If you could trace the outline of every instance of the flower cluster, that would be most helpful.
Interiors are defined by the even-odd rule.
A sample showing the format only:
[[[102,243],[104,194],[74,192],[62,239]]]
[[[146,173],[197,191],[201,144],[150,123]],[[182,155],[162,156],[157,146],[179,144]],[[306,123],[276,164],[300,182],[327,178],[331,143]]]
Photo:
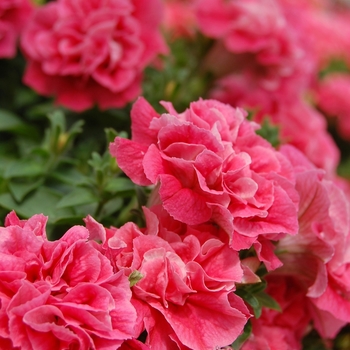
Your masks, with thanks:
[[[44,340],[55,348],[76,346],[102,348],[108,346],[125,349],[153,348],[166,349],[215,349],[231,345],[243,331],[254,310],[240,293],[246,286],[263,283],[256,270],[263,265],[269,272],[265,279],[268,283],[267,294],[279,303],[282,313],[266,308],[262,308],[262,317],[252,319],[252,334],[243,346],[243,350],[279,346],[299,349],[302,338],[312,323],[323,338],[333,338],[350,319],[348,297],[350,284],[341,277],[349,271],[348,249],[350,220],[349,201],[334,183],[324,178],[325,172],[312,165],[303,154],[290,145],[276,150],[256,133],[257,124],[246,119],[246,112],[214,100],[201,100],[194,102],[183,113],[177,113],[170,102],[161,102],[168,113],[158,114],[142,97],[134,105],[132,111],[132,141],[118,137],[109,146],[119,165],[136,184],[153,188],[143,214],[146,225],[142,229],[130,221],[119,228],[106,228],[89,216],[85,219],[86,227],[74,226],[57,241],[48,241],[45,232],[46,217],[40,214],[22,222],[12,211],[0,232],[1,274],[1,321],[4,326],[0,339],[6,346],[34,348]],[[251,254],[246,257],[241,254],[249,249]],[[146,334],[145,343],[141,343],[142,334]]]
[[[0,349],[228,350],[302,350],[306,338],[316,339],[328,349],[346,332],[350,324],[350,181],[337,175],[341,157],[346,158],[348,150],[338,146],[350,140],[350,8],[344,0],[132,0],[55,0],[51,1],[3,0],[0,4],[0,71],[20,66],[10,83],[0,81],[10,92],[0,96],[0,221],[0,234]],[[91,151],[91,146],[100,146],[100,126],[107,132],[107,150],[103,156]],[[67,124],[62,110],[48,114],[51,124],[42,141],[44,113],[58,106],[66,108]],[[75,139],[84,124],[75,120],[79,113],[97,107],[84,115],[87,133]],[[23,71],[22,82],[15,78]]]

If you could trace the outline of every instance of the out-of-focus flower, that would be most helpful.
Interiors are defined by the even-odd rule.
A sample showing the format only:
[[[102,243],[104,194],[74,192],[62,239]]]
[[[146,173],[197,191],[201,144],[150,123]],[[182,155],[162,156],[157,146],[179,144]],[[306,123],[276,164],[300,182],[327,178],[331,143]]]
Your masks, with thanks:
[[[314,88],[318,73],[332,58],[347,57],[345,48],[350,28],[345,19],[347,15],[334,9],[327,0],[313,1],[267,0],[261,1],[251,0],[243,2],[216,0],[199,1],[197,11],[199,26],[203,33],[217,40],[205,61],[205,66],[220,78],[210,96],[223,102],[244,108],[252,112],[255,121],[259,123],[266,117],[281,128],[282,142],[292,144],[301,150],[318,167],[323,167],[331,178],[335,176],[340,157],[336,144],[328,133],[324,117],[305,100],[309,91]],[[329,35],[335,40],[324,40]],[[310,140],[309,134],[316,135]]]
[[[287,143],[296,147],[301,151],[318,167],[325,169],[330,177],[335,176],[336,171],[340,158],[340,153],[334,141],[327,130],[327,124],[325,118],[313,107],[306,102],[300,94],[289,93],[288,95],[274,94],[270,93],[265,90],[258,87],[252,77],[235,74],[224,78],[218,81],[216,86],[211,93],[212,97],[221,101],[232,105],[236,105],[251,111],[254,117],[254,120],[260,123],[267,117],[274,124],[280,127],[280,135],[282,143]],[[311,139],[310,135],[315,135]]]
[[[194,6],[195,0],[165,0],[164,3],[164,9],[165,7],[163,25],[167,33],[168,32],[171,39],[175,39],[179,37],[193,37],[195,33],[196,29],[196,20],[194,10]]]
[[[82,226],[73,226],[60,240],[51,242],[47,240],[45,232],[46,216],[36,215],[27,220],[21,222],[13,212],[7,216],[5,226],[0,229],[0,325],[0,345],[29,349],[40,348],[44,342],[46,348],[54,349],[74,347],[88,349],[118,348],[124,340],[133,337],[136,318],[136,312],[130,301],[131,293],[129,282],[124,273],[114,273],[110,260],[99,251],[99,244],[88,240],[90,232]]]
[[[303,86],[307,85],[309,78],[309,72],[312,68],[310,57],[306,57],[307,51],[300,45],[298,33],[288,26],[289,25],[284,16],[283,10],[277,0],[249,0],[242,2],[218,0],[198,0],[197,5],[197,15],[199,28],[205,35],[222,41],[226,50],[235,54],[234,60],[229,63],[233,69],[253,76],[256,83],[262,88],[269,92],[276,91],[283,93],[292,86],[294,90],[299,90]]]
[[[10,58],[14,57],[16,53],[17,43],[17,39],[23,28],[23,27],[29,18],[33,10],[33,7],[29,0],[2,0],[0,3],[0,58]]]
[[[344,139],[350,139],[350,102],[349,98],[350,94],[350,75],[342,74],[328,74],[324,80],[321,80],[314,92],[317,106],[329,117],[336,117],[337,130]]]
[[[96,104],[103,109],[114,107],[122,107],[140,94],[143,69],[154,59],[157,54],[166,52],[166,47],[158,27],[162,18],[162,4],[160,0],[151,0],[146,3],[139,0],[110,0],[106,1],[84,0],[75,1],[71,0],[59,0],[47,4],[37,9],[35,14],[23,33],[21,45],[28,62],[24,78],[24,82],[41,94],[55,96],[56,102],[76,111],[81,111],[91,107]]]
[[[284,15],[289,24],[289,29],[298,33],[300,45],[302,45],[306,51],[310,53],[317,70],[324,69],[332,59],[345,59],[349,64],[350,60],[349,49],[350,44],[348,39],[350,34],[350,24],[349,20],[350,12],[346,6],[339,6],[341,1],[320,0],[312,1],[308,1],[300,0],[296,1],[290,0],[277,0],[283,9]],[[303,34],[308,32],[308,36]],[[331,36],[332,40],[328,40]]]

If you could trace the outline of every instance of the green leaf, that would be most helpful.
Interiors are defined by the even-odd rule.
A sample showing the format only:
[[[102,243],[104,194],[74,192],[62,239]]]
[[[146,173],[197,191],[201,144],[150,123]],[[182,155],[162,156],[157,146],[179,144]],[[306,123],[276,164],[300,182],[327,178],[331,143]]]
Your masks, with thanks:
[[[89,165],[96,171],[101,171],[104,173],[105,173],[110,169],[111,165],[110,161],[111,159],[111,157],[109,153],[106,153],[103,155],[102,156],[96,152],[93,152],[91,156],[91,158],[88,162]]]
[[[280,306],[275,299],[271,297],[271,296],[264,292],[260,292],[256,294],[255,295],[255,296],[261,306],[269,308],[280,312],[282,311]]]
[[[70,225],[68,226],[81,225],[82,223],[82,216],[80,215],[75,215],[73,216],[69,216],[60,218],[55,221],[54,222],[55,225]]]
[[[249,291],[251,293],[255,295],[256,294],[261,292],[265,290],[267,286],[267,284],[265,280],[260,281],[262,282],[246,285],[245,284],[245,289]]]
[[[83,132],[83,128],[84,122],[83,120],[78,120],[78,121],[74,123],[66,133],[60,135],[60,140],[62,144],[58,146],[62,147],[61,148],[61,152],[64,152],[68,150],[71,146],[74,140],[77,135]]]
[[[7,179],[18,177],[31,177],[43,175],[45,173],[45,169],[44,164],[38,162],[34,160],[28,160],[22,159],[20,160],[11,162],[4,172],[4,178]]]
[[[38,120],[46,118],[48,114],[55,110],[55,109],[54,105],[50,102],[42,102],[44,103],[36,104],[26,110],[26,114],[30,119],[34,120]]]
[[[235,293],[239,296],[250,305],[253,309],[254,314],[256,318],[259,318],[261,316],[262,308],[262,307],[258,299],[252,293],[248,291],[243,288],[239,289],[237,289]]]
[[[122,198],[118,197],[117,197],[115,198],[114,198],[105,203],[99,215],[99,220],[100,220],[112,214],[117,211],[122,207],[123,203],[123,202]]]
[[[128,191],[135,190],[135,186],[133,182],[129,179],[128,178],[120,177],[121,178],[116,178],[110,179],[106,186],[105,186],[104,190],[111,193],[116,193]]]
[[[49,174],[50,178],[56,179],[57,180],[63,183],[68,184],[73,186],[82,185],[86,185],[91,183],[91,179],[89,177],[85,176],[75,169],[71,168],[72,169],[65,169],[54,171],[53,172]]]
[[[346,61],[338,58],[336,59],[332,59],[324,69],[319,72],[319,78],[322,79],[329,74],[339,73],[343,73],[348,74],[349,72],[349,67]]]
[[[350,178],[350,158],[346,158],[348,159],[343,160],[338,167],[337,172],[339,176],[344,177],[348,179]]]
[[[57,208],[63,208],[70,207],[87,204],[97,202],[99,201],[99,198],[95,195],[91,189],[80,187],[78,187],[71,192],[64,196],[57,204]]]
[[[20,119],[20,117],[13,113],[7,110],[0,109],[0,131],[5,131],[20,135],[24,135],[30,138],[36,138],[38,137],[38,133],[37,129],[33,126],[25,123]]]
[[[108,147],[109,145],[109,143],[114,141],[117,136],[119,136],[117,131],[115,129],[111,128],[105,128],[104,130],[105,132],[107,144]]]
[[[250,321],[248,321],[245,326],[244,329],[243,333],[239,336],[231,346],[234,350],[239,350],[244,343],[249,337],[252,331],[252,327]]]
[[[12,163],[13,161],[13,159],[5,157],[0,154],[0,175],[3,177],[6,170]]]
[[[268,117],[267,118],[266,116],[261,124],[261,128],[256,131],[256,133],[265,139],[269,142],[270,142],[273,147],[277,147],[280,143],[279,130],[280,128],[277,126],[272,124]]]
[[[64,217],[74,216],[74,210],[67,208],[61,209],[57,209],[56,206],[61,197],[60,194],[46,187],[40,187],[33,194],[29,196],[21,203],[17,203],[10,193],[5,193],[0,196],[0,206],[10,211],[14,209],[17,213],[19,215],[27,218],[35,214],[42,213],[45,215],[49,216],[49,220],[52,222]]]
[[[11,112],[6,110],[0,109],[0,131],[6,131],[13,130],[19,127],[24,124],[18,116]]]
[[[16,92],[14,104],[15,104],[16,108],[23,108],[38,102],[40,98],[32,89],[25,87],[20,88],[20,87],[16,89]]]
[[[28,194],[35,189],[42,185],[44,179],[38,179],[40,180],[34,182],[28,183],[21,183],[23,182],[18,183],[14,181],[9,181],[8,185],[11,192],[13,196],[17,202],[21,202],[27,194]]]

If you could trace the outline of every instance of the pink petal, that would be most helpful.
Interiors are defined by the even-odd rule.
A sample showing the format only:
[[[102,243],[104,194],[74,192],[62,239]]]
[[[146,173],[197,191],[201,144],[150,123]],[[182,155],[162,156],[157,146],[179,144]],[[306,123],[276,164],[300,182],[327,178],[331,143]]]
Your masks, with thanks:
[[[116,157],[118,165],[134,183],[145,186],[152,184],[150,180],[146,178],[143,168],[142,164],[144,156],[147,151],[148,146],[143,145],[123,138],[117,137],[114,142],[111,143],[109,149],[112,156]]]
[[[210,219],[212,212],[208,206],[205,199],[199,194],[189,188],[183,188],[181,183],[176,178],[171,175],[161,175],[160,180],[161,186],[159,192],[161,198],[163,202],[164,207],[173,218],[189,225],[195,225],[203,223]]]
[[[150,124],[153,118],[159,118],[159,115],[154,109],[143,97],[139,97],[132,107],[131,112],[131,116],[132,124],[131,128],[132,132],[132,140],[137,143],[149,145],[157,142],[157,133],[150,129]]]

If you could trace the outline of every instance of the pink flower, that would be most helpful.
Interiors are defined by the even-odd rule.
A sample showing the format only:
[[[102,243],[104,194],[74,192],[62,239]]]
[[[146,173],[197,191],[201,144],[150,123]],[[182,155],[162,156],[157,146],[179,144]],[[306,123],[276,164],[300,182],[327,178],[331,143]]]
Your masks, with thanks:
[[[241,107],[251,111],[259,122],[266,116],[270,117],[274,123],[281,127],[282,142],[293,144],[301,150],[319,167],[325,168],[330,175],[334,176],[339,160],[339,151],[327,131],[327,127],[323,116],[305,102],[305,95],[316,80],[318,72],[330,58],[344,56],[344,49],[350,27],[342,16],[337,15],[324,1],[313,2],[282,0],[250,0],[242,2],[218,0],[203,1],[199,0],[197,11],[199,26],[203,33],[218,40],[206,60],[206,67],[222,79],[217,82],[218,87],[211,93],[211,97],[232,105]],[[327,35],[331,35],[334,40],[323,40]],[[317,136],[310,139],[310,133]],[[338,28],[338,18],[341,29]]]
[[[29,349],[38,348],[44,343],[46,347],[54,349],[59,348],[118,348],[124,340],[133,337],[136,318],[136,312],[130,301],[131,293],[129,282],[122,272],[114,273],[110,260],[100,252],[99,244],[88,240],[90,232],[82,226],[74,226],[58,241],[50,242],[46,239],[45,230],[46,218],[42,215],[36,215],[26,221],[20,221],[14,213],[10,213],[6,220],[6,226],[0,229],[0,273],[1,277],[0,288],[0,344],[10,344],[11,346]]]
[[[109,0],[104,2],[93,0],[85,1],[59,0],[45,5],[37,9],[32,20],[27,26],[22,38],[21,44],[28,61],[28,65],[23,81],[42,95],[52,95],[56,96],[56,102],[74,110],[79,111],[92,107],[96,103],[100,108],[121,107],[141,93],[140,85],[144,68],[160,53],[165,53],[166,49],[158,28],[160,22],[161,0],[152,0],[147,2],[147,6],[140,0]]]
[[[132,223],[128,223],[119,229],[106,230],[106,239],[103,245],[108,253],[121,246],[116,242],[124,242],[124,246],[116,258],[116,266],[131,278],[132,274],[141,278],[132,288],[133,292],[133,303],[138,313],[138,331],[140,335],[145,329],[147,333],[146,345],[153,349],[212,349],[231,344],[242,331],[245,323],[250,315],[243,301],[232,292],[235,288],[235,283],[242,279],[242,271],[237,253],[214,237],[202,243],[196,236],[189,234],[182,239],[179,235],[163,230],[155,214],[146,210],[148,228],[145,228],[145,235]],[[167,234],[169,241],[163,239],[160,235]]]
[[[17,41],[18,37],[27,21],[32,13],[33,7],[29,0],[3,0],[0,4],[0,58],[10,58],[14,57],[16,53]]]
[[[254,114],[254,120],[260,123],[267,116],[272,123],[280,127],[280,135],[282,143],[290,144],[296,147],[301,151],[318,167],[325,169],[330,177],[335,176],[336,171],[340,158],[340,152],[331,136],[327,130],[327,124],[323,115],[310,105],[305,102],[303,97],[290,91],[285,95],[278,93],[274,94],[266,91],[258,86],[252,77],[235,74],[226,77],[218,81],[216,88],[211,92],[211,96],[220,101],[251,110]],[[327,103],[331,99],[325,99],[325,103]],[[311,134],[316,136],[310,138]]]
[[[302,155],[293,148],[285,146],[282,151],[292,162],[297,173],[297,180],[296,187],[300,195],[299,224],[299,234],[293,237],[286,237],[279,241],[277,247],[278,257],[283,261],[283,267],[273,273],[279,276],[291,275],[297,280],[309,306],[315,327],[323,338],[334,338],[341,327],[350,321],[350,304],[349,300],[350,286],[349,232],[350,224],[349,203],[341,189],[331,182],[324,179],[322,172],[303,159]]]
[[[176,220],[189,225],[197,225],[214,222],[229,234],[232,246],[236,249],[248,248],[257,240],[259,235],[268,235],[268,239],[278,239],[280,234],[297,232],[296,212],[298,199],[293,186],[294,176],[288,161],[267,142],[255,133],[257,125],[245,120],[245,112],[213,100],[200,100],[191,104],[189,109],[182,113],[177,113],[170,103],[162,102],[169,114],[158,115],[144,99],[139,99],[134,105],[131,113],[132,123],[132,141],[117,137],[110,147],[110,151],[117,159],[118,164],[135,183],[141,185],[157,185],[149,205],[152,206],[161,202],[165,210]]]
[[[318,87],[315,90],[315,97],[317,105],[324,113],[330,117],[337,117],[337,128],[340,135],[346,139],[350,139],[350,102],[348,97],[350,93],[350,76],[345,74],[329,74],[325,79],[320,82]]]
[[[293,23],[295,29],[301,34],[305,49],[311,53],[319,70],[324,69],[332,59],[337,59],[341,58],[349,62],[349,39],[350,29],[349,20],[350,12],[348,6],[342,6],[340,1],[336,3],[327,0],[307,1],[303,1],[277,0],[284,9],[284,13],[290,23]],[[333,40],[324,40],[329,36]],[[302,34],[308,32],[307,36]]]
[[[164,4],[165,10],[163,24],[164,27],[169,34],[171,38],[175,39],[179,37],[193,37],[195,33],[196,29],[196,22],[194,10],[194,6],[195,0],[165,0]]]
[[[284,15],[283,9],[277,0],[249,0],[242,2],[218,0],[199,0],[197,4],[197,17],[200,30],[207,36],[220,40],[228,51],[235,54],[228,64],[234,67],[230,69],[252,75],[259,86],[267,91],[277,91],[284,92],[292,86],[294,90],[298,90],[309,81],[309,74],[312,67],[310,57],[307,57],[307,52],[301,44],[299,38],[299,32],[290,26]]]

